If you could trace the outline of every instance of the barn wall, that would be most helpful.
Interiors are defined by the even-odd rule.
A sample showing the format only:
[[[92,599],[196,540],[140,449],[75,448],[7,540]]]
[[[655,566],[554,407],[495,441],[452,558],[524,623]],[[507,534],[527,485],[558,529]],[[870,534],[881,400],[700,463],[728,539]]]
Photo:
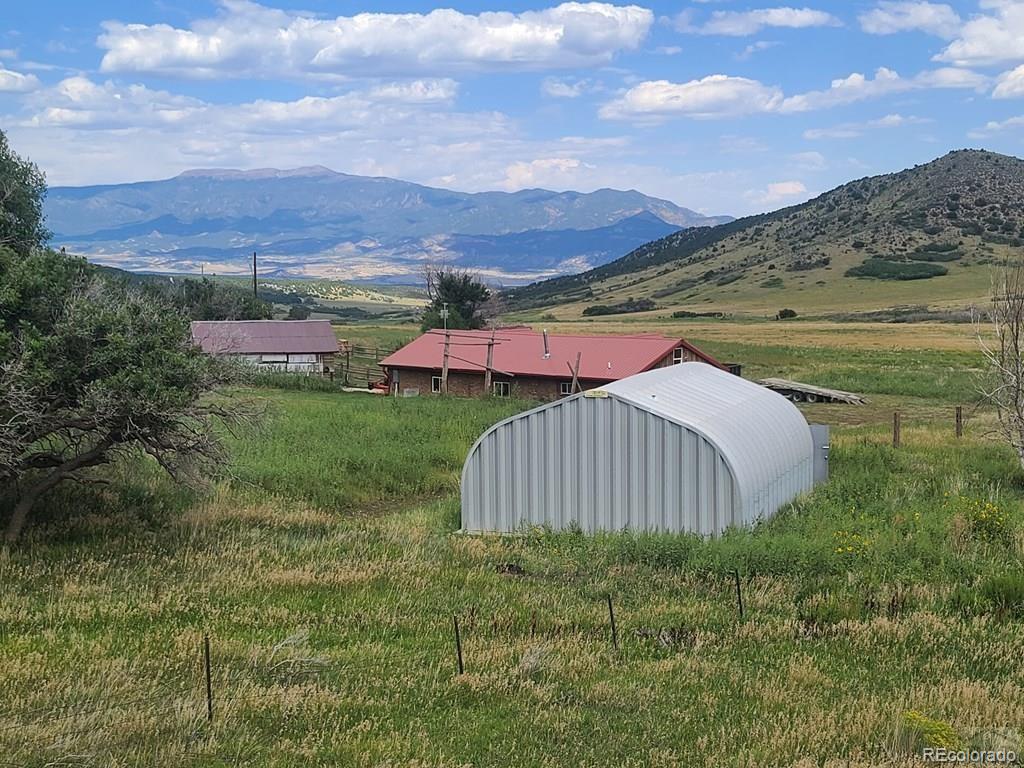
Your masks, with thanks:
[[[527,525],[564,529],[576,525],[583,530],[685,531],[711,535],[741,521],[739,494],[730,467],[715,446],[697,432],[615,398],[575,397],[529,412],[497,426],[476,445],[464,466],[462,488],[462,522],[464,530],[510,532]]]

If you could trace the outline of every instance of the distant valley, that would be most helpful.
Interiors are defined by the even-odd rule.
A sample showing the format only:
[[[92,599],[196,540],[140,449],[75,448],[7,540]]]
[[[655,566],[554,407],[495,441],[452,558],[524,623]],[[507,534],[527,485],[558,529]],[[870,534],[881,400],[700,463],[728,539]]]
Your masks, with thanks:
[[[728,216],[706,217],[672,203],[633,191],[555,192],[537,189],[514,192],[461,193],[392,179],[349,175],[318,167],[289,170],[196,170],[165,180],[103,186],[51,188],[45,206],[48,226],[54,233],[53,243],[98,263],[130,270],[178,273],[240,274],[248,270],[252,252],[258,251],[261,275],[286,278],[310,277],[352,281],[419,283],[424,265],[441,263],[473,269],[494,283],[513,285],[601,266],[646,243],[687,227],[713,225],[731,220]]]

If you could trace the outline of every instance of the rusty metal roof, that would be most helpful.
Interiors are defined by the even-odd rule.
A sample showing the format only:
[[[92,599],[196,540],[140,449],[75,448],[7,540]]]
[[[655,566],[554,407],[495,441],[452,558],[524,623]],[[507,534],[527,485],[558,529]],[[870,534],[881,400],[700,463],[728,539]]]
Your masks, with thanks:
[[[683,346],[705,361],[721,368],[719,363],[680,338],[671,338],[656,334],[616,335],[548,335],[549,356],[545,358],[543,333],[526,328],[496,329],[492,366],[496,371],[522,376],[569,378],[579,352],[580,356],[580,378],[593,381],[612,381],[649,369],[678,347]],[[427,332],[382,360],[381,367],[442,369],[445,332],[436,328]],[[450,343],[449,370],[480,373],[485,370],[488,341],[491,335],[491,330],[470,331],[452,330]]]
[[[338,352],[338,343],[330,323],[325,320],[288,321],[280,320],[255,320],[251,321],[192,321],[191,328],[193,341],[209,354],[292,354],[333,353]]]

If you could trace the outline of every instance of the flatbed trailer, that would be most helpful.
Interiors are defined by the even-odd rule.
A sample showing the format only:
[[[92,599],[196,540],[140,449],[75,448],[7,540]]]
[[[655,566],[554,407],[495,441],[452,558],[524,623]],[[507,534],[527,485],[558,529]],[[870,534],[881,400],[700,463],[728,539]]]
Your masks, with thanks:
[[[814,385],[778,378],[767,378],[758,381],[758,383],[786,397],[794,402],[821,403],[844,403],[861,405],[867,402],[862,396],[855,393],[821,387]]]

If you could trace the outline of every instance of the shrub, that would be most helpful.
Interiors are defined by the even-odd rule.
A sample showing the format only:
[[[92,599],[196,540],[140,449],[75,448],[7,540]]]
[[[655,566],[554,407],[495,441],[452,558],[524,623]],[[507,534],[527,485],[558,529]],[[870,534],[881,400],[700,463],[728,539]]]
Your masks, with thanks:
[[[653,300],[644,298],[645,299],[630,299],[620,303],[612,305],[593,305],[584,309],[582,313],[583,316],[596,316],[629,313],[642,312],[652,310],[657,308],[656,304]]]
[[[1014,533],[1013,522],[1004,509],[992,501],[958,495],[948,498],[945,505],[955,523],[963,527],[965,534],[975,541],[986,543],[996,543],[1009,546],[1012,542]]]
[[[920,754],[921,750],[926,747],[953,749],[961,749],[964,745],[964,740],[952,726],[942,721],[930,718],[917,711],[904,712],[898,725],[894,747],[899,751],[905,754]]]
[[[792,309],[788,308],[784,308],[779,310],[776,316],[776,320],[783,320],[795,318],[798,316],[796,311]]]
[[[871,257],[858,266],[848,269],[844,275],[848,277],[863,277],[890,280],[903,280],[926,279],[948,274],[948,270],[941,265],[924,262],[899,262],[876,257]]]

